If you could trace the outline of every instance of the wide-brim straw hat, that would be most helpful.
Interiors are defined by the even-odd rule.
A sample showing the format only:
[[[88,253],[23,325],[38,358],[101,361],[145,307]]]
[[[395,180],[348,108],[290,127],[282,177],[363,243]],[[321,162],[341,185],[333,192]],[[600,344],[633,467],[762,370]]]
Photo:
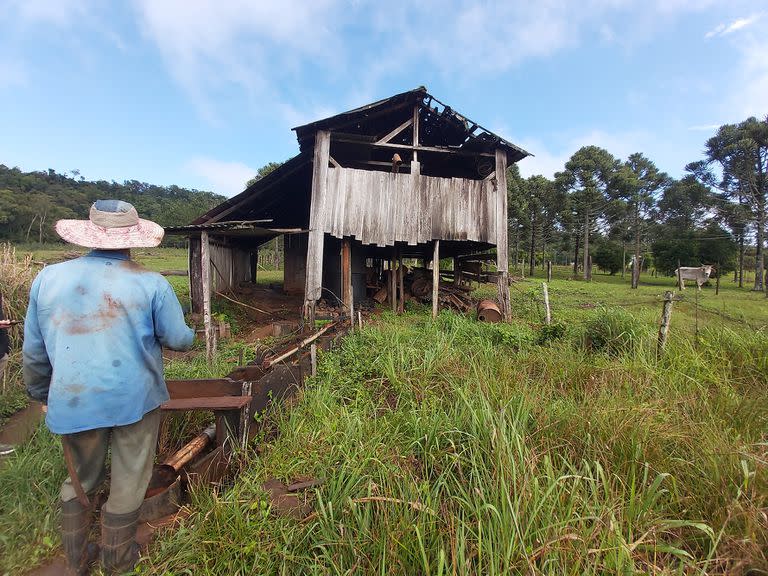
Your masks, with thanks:
[[[91,206],[89,220],[64,219],[56,222],[55,231],[66,241],[79,246],[96,249],[121,249],[155,247],[159,245],[164,235],[164,229],[154,222],[139,218],[136,210],[132,204],[118,200],[98,200]]]

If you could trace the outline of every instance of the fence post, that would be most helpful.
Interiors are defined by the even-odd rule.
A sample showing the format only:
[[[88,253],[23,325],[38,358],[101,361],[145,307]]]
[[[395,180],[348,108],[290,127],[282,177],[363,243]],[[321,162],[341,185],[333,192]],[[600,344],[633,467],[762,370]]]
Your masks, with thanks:
[[[546,270],[547,278],[547,282],[551,282],[552,278],[552,261],[548,259],[547,264],[547,272]]]
[[[678,260],[677,276],[678,282],[678,288],[679,290],[683,290],[684,286],[683,284],[680,260]]]
[[[657,358],[661,357],[664,348],[666,344],[670,328],[671,315],[672,311],[672,305],[674,298],[672,291],[665,291],[664,300],[662,313],[658,336]]]
[[[546,282],[543,282],[543,291],[545,311],[545,321],[546,325],[551,325],[551,313],[549,300],[548,287]]]
[[[720,271],[720,264],[718,261],[717,266],[716,291],[716,295],[719,295],[720,281],[721,272]]]

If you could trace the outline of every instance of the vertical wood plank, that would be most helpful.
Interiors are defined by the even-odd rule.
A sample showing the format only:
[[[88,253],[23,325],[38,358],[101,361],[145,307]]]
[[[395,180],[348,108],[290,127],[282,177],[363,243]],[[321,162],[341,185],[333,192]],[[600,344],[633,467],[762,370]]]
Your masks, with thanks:
[[[419,144],[419,111],[420,107],[418,103],[414,105],[413,114],[413,136],[412,145],[418,148]],[[414,149],[412,158],[413,162],[418,162],[418,157],[417,150]]]
[[[398,309],[398,313],[401,314],[404,312],[404,300],[405,302],[404,283],[403,263],[402,254],[402,248],[397,248],[398,271],[399,293]]]
[[[390,276],[391,302],[392,312],[397,312],[397,290],[396,253],[393,247],[392,254],[390,261]]]
[[[191,305],[192,305],[192,313],[203,314],[203,291],[202,274],[201,239],[198,237],[189,237],[188,263]]]
[[[213,344],[211,320],[211,305],[210,282],[210,265],[209,242],[208,233],[202,230],[200,239],[201,245],[201,269],[203,304],[203,315],[206,344],[206,356],[209,364],[212,362],[214,349]]]
[[[496,216],[496,237],[498,278],[497,284],[500,307],[505,320],[509,318],[510,312],[510,298],[508,276],[508,265],[507,194],[507,180],[506,176],[507,162],[506,152],[500,148],[495,151],[497,191]]]
[[[353,295],[352,278],[351,255],[351,240],[348,238],[343,238],[341,248],[341,286],[343,303],[350,315],[351,322],[353,323]]]
[[[440,240],[434,240],[433,265],[433,278],[432,301],[433,306],[432,311],[433,320],[438,314],[439,296],[439,281],[440,277],[439,270],[439,250]]]
[[[314,318],[314,309],[316,301],[320,298],[322,286],[322,273],[324,234],[323,230],[328,181],[328,169],[330,142],[330,133],[320,129],[316,134],[314,150],[311,200],[306,271],[305,296],[305,311],[309,308],[310,317]]]

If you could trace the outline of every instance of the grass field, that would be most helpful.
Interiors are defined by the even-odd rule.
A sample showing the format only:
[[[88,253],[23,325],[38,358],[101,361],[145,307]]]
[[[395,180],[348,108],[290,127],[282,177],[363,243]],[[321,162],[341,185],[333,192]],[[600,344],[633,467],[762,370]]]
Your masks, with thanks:
[[[718,297],[712,288],[685,291],[673,309],[671,336],[663,357],[656,358],[656,334],[663,292],[673,287],[673,279],[644,277],[635,292],[621,278],[597,275],[591,283],[567,279],[568,270],[558,269],[549,289],[555,325],[544,328],[540,278],[512,285],[513,321],[493,326],[443,311],[435,322],[425,307],[413,306],[401,317],[385,312],[320,359],[319,370],[291,409],[279,409],[257,422],[261,433],[240,460],[240,474],[229,489],[195,491],[189,518],[154,544],[138,571],[147,574],[755,574],[768,573],[768,476],[768,299],[724,280]],[[0,469],[0,480],[7,493],[0,503],[0,573],[14,574],[52,553],[57,544],[55,498],[63,472],[58,446],[44,429]],[[315,512],[304,521],[284,518],[272,511],[261,483],[270,478],[292,480],[310,475],[326,482],[306,495]],[[232,345],[211,369],[198,360],[173,362],[166,371],[172,377],[225,374]],[[182,252],[139,255],[152,268],[184,268]],[[482,287],[478,295],[494,295],[493,287]]]

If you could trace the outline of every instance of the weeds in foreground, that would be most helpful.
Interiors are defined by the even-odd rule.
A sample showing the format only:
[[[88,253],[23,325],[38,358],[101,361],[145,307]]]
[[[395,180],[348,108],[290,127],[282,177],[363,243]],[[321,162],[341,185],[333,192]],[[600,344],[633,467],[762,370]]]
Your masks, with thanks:
[[[768,492],[764,436],[768,419],[767,372],[748,371],[742,381],[732,382],[734,370],[763,363],[768,345],[758,338],[746,344],[725,333],[702,334],[702,339],[719,339],[697,349],[673,338],[661,367],[641,337],[634,346],[616,348],[613,354],[591,354],[583,350],[579,334],[537,346],[536,329],[524,324],[492,327],[444,312],[435,323],[419,314],[384,315],[380,323],[346,339],[341,350],[322,356],[318,376],[309,382],[297,406],[272,415],[280,435],[263,437],[258,444],[260,457],[247,456],[233,489],[224,493],[197,491],[192,514],[179,531],[167,534],[142,563],[142,572],[333,574],[353,573],[436,574],[581,574],[680,573],[735,574],[768,569],[764,512]],[[310,496],[315,512],[302,522],[273,514],[260,484],[270,476],[290,480],[310,475],[327,480]]]

